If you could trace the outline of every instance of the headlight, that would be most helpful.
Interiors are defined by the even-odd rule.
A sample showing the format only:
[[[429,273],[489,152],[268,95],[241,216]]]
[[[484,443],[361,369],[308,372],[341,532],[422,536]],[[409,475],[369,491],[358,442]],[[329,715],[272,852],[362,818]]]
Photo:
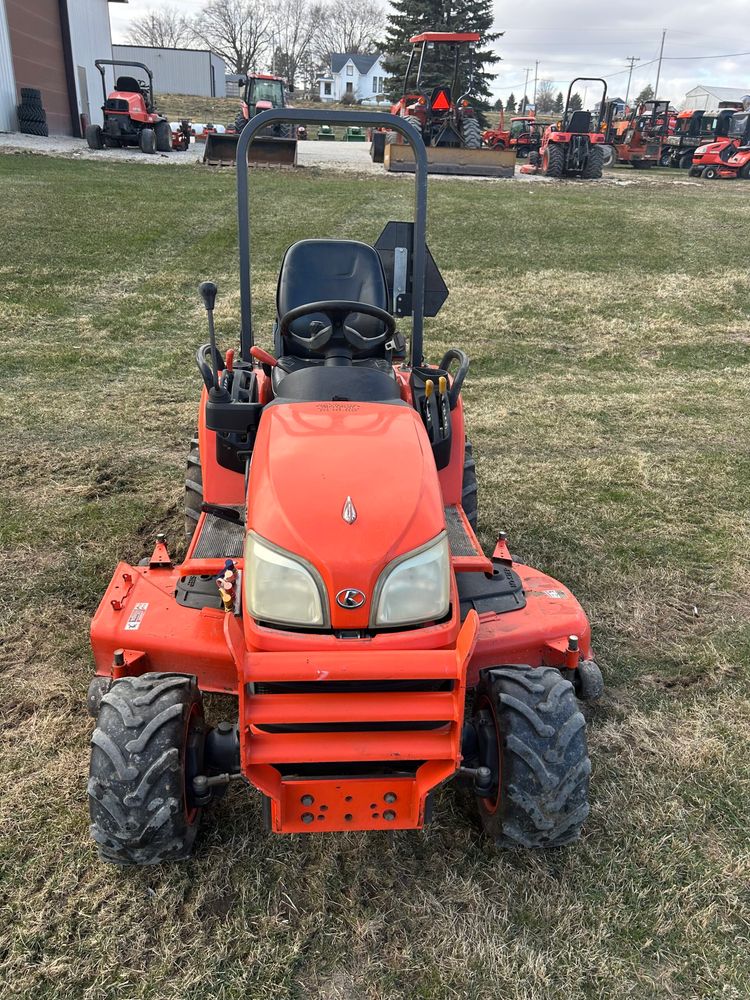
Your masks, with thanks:
[[[285,552],[250,531],[245,544],[244,582],[245,604],[248,612],[254,619],[282,624],[322,627],[327,624],[327,608],[323,583],[315,568],[293,554]]]
[[[697,148],[694,155],[701,155],[706,153],[709,147],[704,145]]]
[[[417,623],[442,618],[448,611],[450,599],[450,553],[446,533],[442,532],[438,537],[425,545],[396,559],[385,568],[377,583],[373,605],[374,611],[371,624],[378,626],[388,626]]]

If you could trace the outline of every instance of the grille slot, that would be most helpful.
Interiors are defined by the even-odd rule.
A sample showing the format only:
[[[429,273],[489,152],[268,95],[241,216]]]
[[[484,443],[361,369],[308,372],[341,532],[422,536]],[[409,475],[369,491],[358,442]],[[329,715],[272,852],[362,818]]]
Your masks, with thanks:
[[[244,524],[235,523],[208,513],[206,513],[199,537],[191,558],[200,559],[225,558],[242,558],[245,532]],[[227,509],[236,510],[241,516],[244,512],[244,507],[232,507]]]
[[[478,549],[467,530],[460,512],[458,506],[447,506],[445,510],[445,514],[448,538],[452,556],[476,556],[482,554]]]

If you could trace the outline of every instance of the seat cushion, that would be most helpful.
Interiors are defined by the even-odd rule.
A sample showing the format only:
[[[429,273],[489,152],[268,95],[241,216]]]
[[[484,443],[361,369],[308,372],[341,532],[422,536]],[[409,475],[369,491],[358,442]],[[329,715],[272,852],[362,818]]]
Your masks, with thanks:
[[[376,250],[365,243],[351,240],[312,239],[297,242],[288,248],[282,261],[277,290],[277,310],[280,317],[290,310],[312,302],[337,299],[361,302],[388,310],[388,290],[381,260]],[[364,336],[373,337],[383,332],[383,325],[378,319],[353,312],[347,319],[347,324]],[[290,325],[293,332],[302,337],[310,336],[312,322],[328,326],[331,321],[323,314],[313,314],[295,321]],[[302,357],[311,356],[304,348],[285,343],[282,352]],[[381,344],[370,351],[358,352],[362,356],[383,356],[383,348]]]

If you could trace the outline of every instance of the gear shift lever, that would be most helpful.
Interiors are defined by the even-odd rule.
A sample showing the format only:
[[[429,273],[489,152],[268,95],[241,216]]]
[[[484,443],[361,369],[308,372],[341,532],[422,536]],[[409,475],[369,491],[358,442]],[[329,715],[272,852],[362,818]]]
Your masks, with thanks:
[[[208,322],[212,365],[214,376],[214,387],[217,391],[220,387],[218,372],[219,366],[215,335],[213,313],[217,292],[217,287],[215,283],[209,281],[205,281],[200,284],[199,289],[207,314]]]

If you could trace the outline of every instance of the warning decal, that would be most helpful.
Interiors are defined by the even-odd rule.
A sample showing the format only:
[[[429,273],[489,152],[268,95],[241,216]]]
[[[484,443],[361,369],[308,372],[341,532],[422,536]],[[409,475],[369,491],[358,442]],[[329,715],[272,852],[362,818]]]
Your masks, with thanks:
[[[125,626],[125,630],[133,631],[139,629],[142,621],[149,606],[147,602],[145,603],[139,603],[134,606],[132,610]]]

